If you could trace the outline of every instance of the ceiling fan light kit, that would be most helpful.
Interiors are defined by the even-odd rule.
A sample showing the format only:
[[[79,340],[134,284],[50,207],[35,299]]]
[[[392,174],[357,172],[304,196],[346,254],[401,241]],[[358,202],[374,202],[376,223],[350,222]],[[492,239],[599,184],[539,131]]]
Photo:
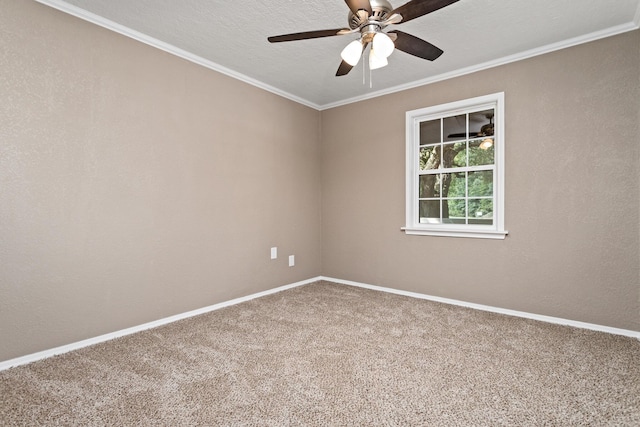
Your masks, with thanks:
[[[382,32],[389,25],[400,24],[433,12],[458,1],[459,0],[412,0],[396,9],[386,0],[344,0],[350,10],[348,16],[349,28],[330,30],[311,31],[268,37],[268,41],[272,43],[318,38],[359,33],[360,38],[349,43],[341,52],[342,61],[335,76],[346,75],[359,61],[368,45],[372,44],[369,50],[369,67],[371,71],[388,65],[387,58],[397,49],[414,56],[432,61],[439,57],[444,52],[435,46],[417,37],[398,31]]]
[[[493,138],[486,138],[480,143],[479,147],[480,149],[487,150],[493,146],[493,142],[494,144]]]
[[[394,52],[395,46],[393,42],[389,36],[383,32],[379,32],[374,35],[373,39],[372,50],[375,50],[376,54],[383,57],[387,58]]]
[[[369,69],[372,70],[378,69],[388,65],[388,61],[386,56],[377,53],[379,52],[372,48],[370,51],[369,56]]]
[[[350,65],[353,66],[357,65],[362,55],[364,50],[364,46],[362,43],[361,39],[355,40],[348,44],[343,50],[341,54],[341,58]]]

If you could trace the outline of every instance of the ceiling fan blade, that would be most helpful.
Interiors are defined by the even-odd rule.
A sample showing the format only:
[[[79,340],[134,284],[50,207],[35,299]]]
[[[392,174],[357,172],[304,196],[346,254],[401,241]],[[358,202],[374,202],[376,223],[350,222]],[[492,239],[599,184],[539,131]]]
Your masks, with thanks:
[[[402,22],[406,22],[430,13],[440,9],[458,1],[459,0],[413,0],[399,7],[392,11],[390,15],[397,14],[402,16]]]
[[[472,133],[458,133],[450,134],[446,137],[449,138],[473,138],[477,137],[482,136],[480,133],[474,132],[470,132]]]
[[[411,55],[424,59],[432,61],[438,58],[443,52],[442,50],[432,44],[410,34],[395,30],[387,32],[398,36],[394,42],[396,48]]]
[[[371,17],[372,13],[372,8],[369,0],[345,0],[346,3],[354,15],[357,15],[358,10],[366,10]]]
[[[336,73],[336,76],[342,76],[347,75],[352,69],[354,67],[343,60],[340,65]]]
[[[318,38],[334,36],[348,34],[353,32],[349,29],[332,29],[330,30],[324,30],[295,33],[288,34],[268,37],[268,41],[272,43],[302,40]]]

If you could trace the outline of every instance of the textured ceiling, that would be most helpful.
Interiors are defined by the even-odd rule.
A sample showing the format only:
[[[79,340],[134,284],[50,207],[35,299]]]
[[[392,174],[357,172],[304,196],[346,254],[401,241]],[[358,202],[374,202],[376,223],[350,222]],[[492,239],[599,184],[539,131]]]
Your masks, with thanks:
[[[462,0],[438,11],[403,24],[390,26],[427,40],[444,50],[444,54],[434,62],[422,60],[399,51],[392,53],[387,67],[373,71],[371,80],[360,64],[345,77],[335,77],[342,48],[358,36],[350,35],[274,44],[267,43],[267,36],[306,31],[347,27],[348,8],[343,0],[280,0],[258,1],[200,0],[35,0],[119,32],[315,108],[322,109],[427,83],[639,28],[640,21],[640,0]],[[390,0],[395,8],[409,0]]]

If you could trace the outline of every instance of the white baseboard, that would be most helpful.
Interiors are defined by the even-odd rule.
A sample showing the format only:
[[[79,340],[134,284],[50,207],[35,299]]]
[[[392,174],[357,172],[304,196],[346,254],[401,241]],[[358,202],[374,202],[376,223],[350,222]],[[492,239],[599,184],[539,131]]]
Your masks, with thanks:
[[[37,361],[114,339],[206,313],[279,292],[322,280],[336,283],[405,296],[475,309],[556,324],[597,331],[636,338],[640,340],[640,332],[615,328],[594,324],[553,317],[506,309],[417,293],[351,281],[322,276],[313,278],[235,299],[140,325],[62,346],[9,360],[0,363],[0,371]]]
[[[321,276],[320,280],[328,281],[346,285],[358,287],[400,295],[470,308],[485,311],[540,321],[548,323],[570,326],[578,328],[608,333],[618,335],[632,337],[640,340],[640,332],[629,330],[610,327],[583,322],[519,311],[490,306],[478,304],[457,300],[433,296],[412,292],[372,285],[351,281]]]
[[[317,277],[314,278],[279,287],[217,304],[161,319],[133,327],[95,337],[55,348],[0,362],[0,371],[26,364],[79,349],[110,340],[146,330],[213,311],[279,292],[312,283],[321,280]]]

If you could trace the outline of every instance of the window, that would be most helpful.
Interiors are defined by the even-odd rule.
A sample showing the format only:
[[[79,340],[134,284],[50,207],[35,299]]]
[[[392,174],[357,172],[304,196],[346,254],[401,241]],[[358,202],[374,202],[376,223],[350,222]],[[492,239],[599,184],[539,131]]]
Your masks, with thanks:
[[[504,239],[508,232],[504,230],[504,92],[490,95],[407,112],[406,119],[407,180],[406,185],[406,226],[402,228],[407,234]]]

